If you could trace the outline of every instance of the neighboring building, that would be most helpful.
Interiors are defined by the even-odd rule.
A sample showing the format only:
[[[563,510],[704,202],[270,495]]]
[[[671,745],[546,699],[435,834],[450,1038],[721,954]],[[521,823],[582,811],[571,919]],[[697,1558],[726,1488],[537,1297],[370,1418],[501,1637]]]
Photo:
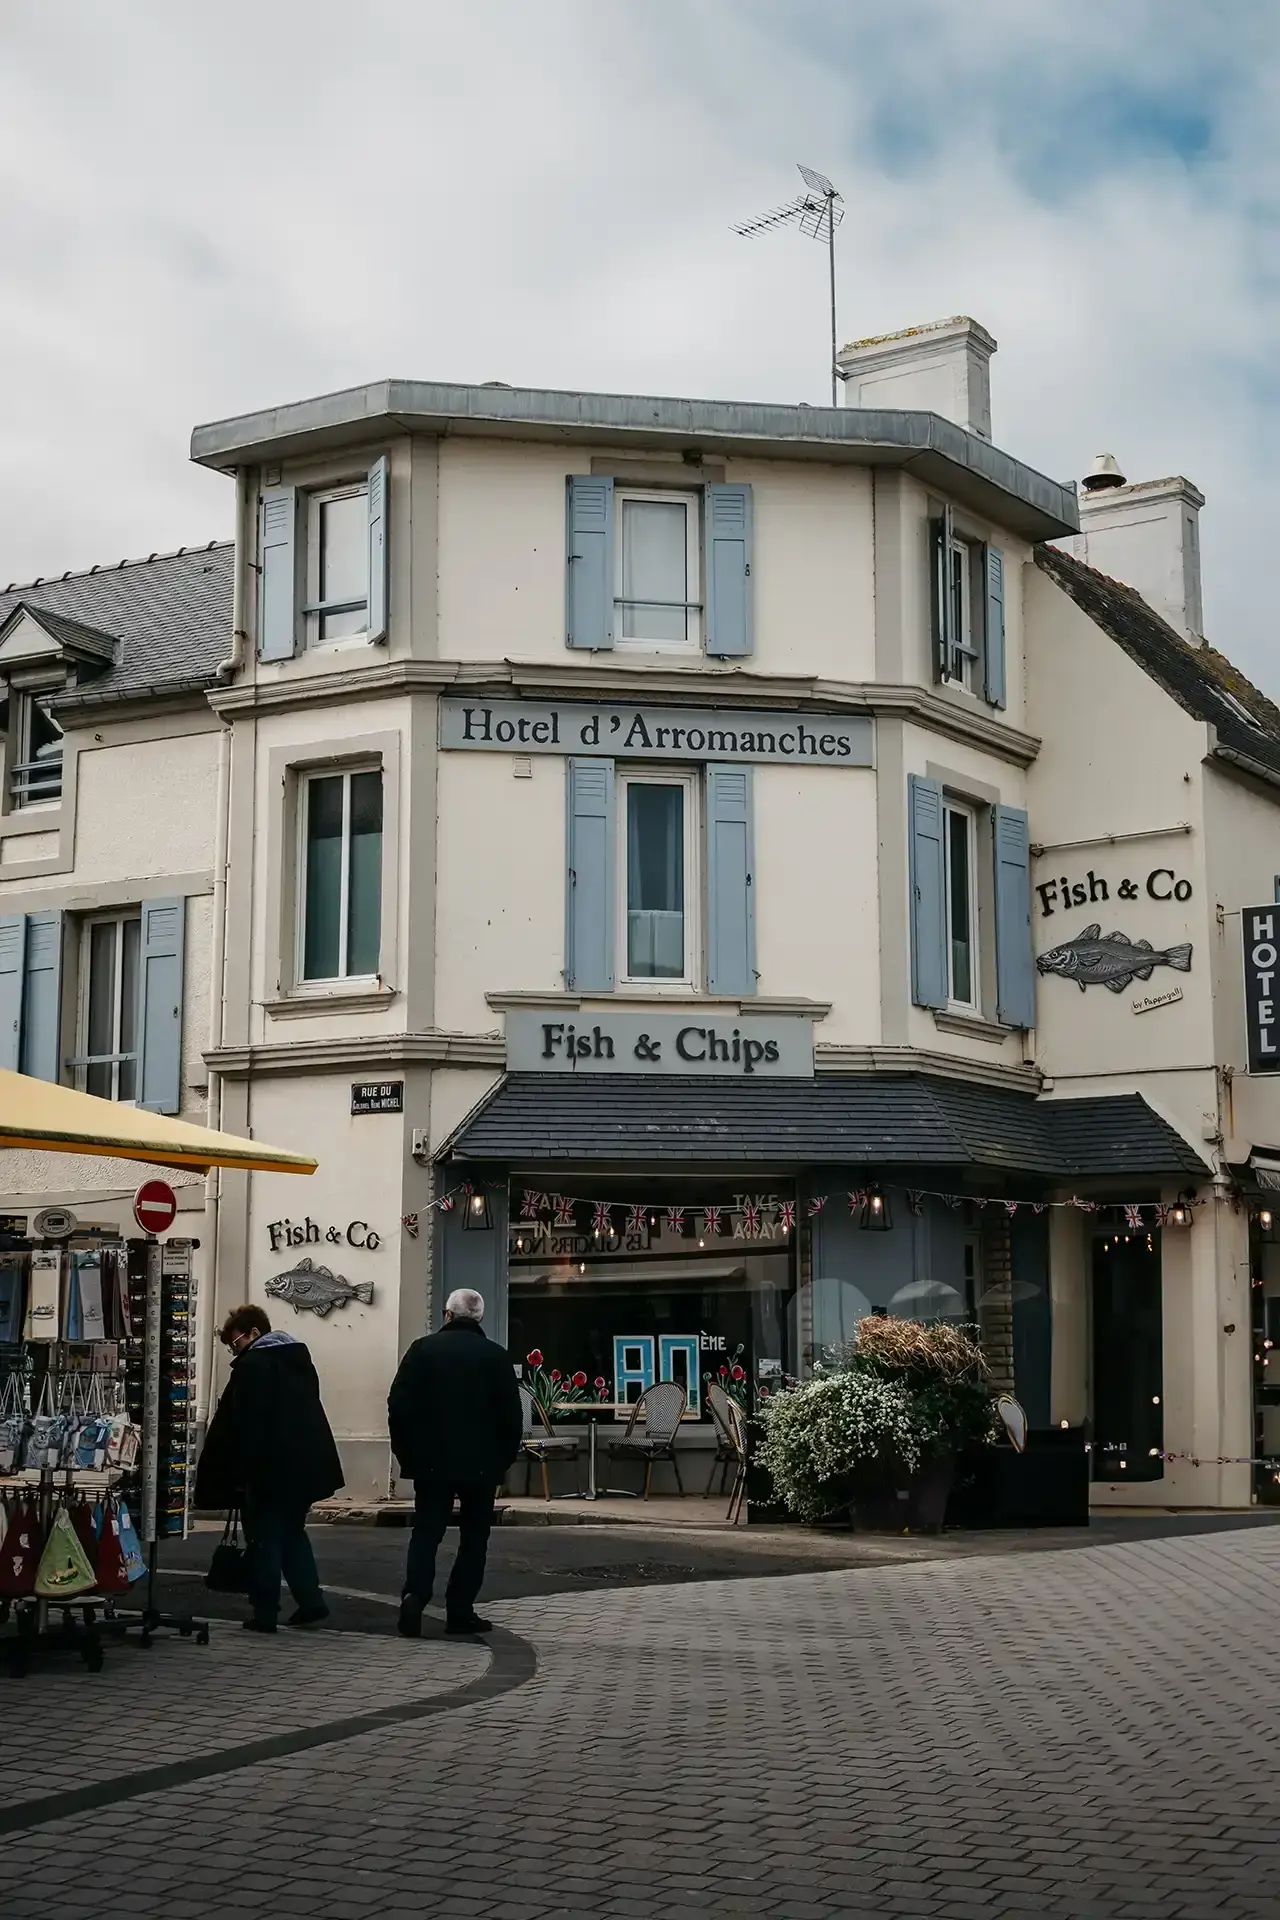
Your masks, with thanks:
[[[8,588],[0,593],[0,696],[4,702],[0,808],[0,1065],[205,1123],[219,811],[220,725],[205,696],[231,646],[233,546],[218,543]],[[155,1169],[115,1160],[6,1151],[0,1154],[0,1187],[7,1213],[67,1204],[83,1223],[134,1232],[133,1191]],[[209,1256],[205,1179],[175,1171],[180,1230],[204,1241],[200,1263]]]
[[[217,1221],[220,1306],[308,1261],[375,1289],[306,1324],[355,1498],[389,1490],[384,1391],[398,1356],[458,1283],[481,1286],[498,1337],[629,1395],[654,1373],[700,1382],[737,1353],[754,1387],[806,1369],[872,1309],[978,1319],[994,1366],[1040,1425],[1089,1418],[1106,1451],[1100,1497],[1162,1467],[1161,1502],[1241,1503],[1249,1471],[1218,1468],[1218,1454],[1249,1451],[1247,1212],[1226,1169],[1280,1136],[1265,1087],[1250,1086],[1220,1151],[1213,1063],[1231,1061],[1232,938],[1185,925],[1184,876],[1197,912],[1272,889],[1226,815],[1263,791],[1213,751],[1204,713],[1112,628],[1135,599],[1044,545],[1078,535],[1077,496],[990,445],[989,335],[961,321],[846,351],[851,396],[895,404],[827,410],[391,382],[197,429],[192,455],[238,481],[237,663],[210,697],[230,733],[225,969],[211,1069],[215,1118],[318,1154],[310,1191],[262,1175],[226,1177]],[[1190,974],[1170,964],[1122,995],[1036,971],[1059,927],[1072,937],[1099,914],[1042,914],[1040,887],[1076,868],[1048,846],[1187,822],[1193,832],[1168,856],[1176,900],[1100,917],[1103,930],[1193,947]],[[1124,1242],[1123,1202],[1142,1207],[1143,1271],[1110,1288],[1096,1246]],[[1163,1067],[1182,1021],[1201,1021],[1186,1087]],[[1177,777],[1181,807],[1133,772],[1134,746]],[[1131,1002],[1169,982],[1184,996],[1137,1017]],[[1260,707],[1255,731],[1280,756],[1280,724]],[[1187,1193],[1192,1230],[1157,1223]]]

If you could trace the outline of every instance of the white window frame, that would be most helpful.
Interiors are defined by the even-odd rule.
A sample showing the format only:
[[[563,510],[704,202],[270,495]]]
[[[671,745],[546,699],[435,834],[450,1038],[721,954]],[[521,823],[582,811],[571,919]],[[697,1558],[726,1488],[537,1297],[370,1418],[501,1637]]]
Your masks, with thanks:
[[[948,674],[952,683],[971,693],[981,691],[975,684],[981,652],[979,639],[975,634],[975,580],[979,550],[970,541],[954,535],[951,542],[951,557],[948,572],[948,591],[955,594],[954,577],[955,563],[959,561],[960,575],[958,604],[955,608],[955,634]]]
[[[618,769],[615,928],[618,985],[630,992],[663,994],[696,990],[701,980],[701,854],[702,836],[701,777],[695,772],[652,766]],[[679,978],[632,977],[628,970],[628,790],[632,784],[675,786],[683,790],[684,926],[684,970]]]
[[[323,602],[320,598],[322,509],[324,505],[344,499],[359,497],[365,500],[367,512],[368,480],[363,478],[345,484],[311,491],[307,496],[306,539],[306,596],[303,610],[305,621],[305,644],[310,649],[337,650],[367,646],[369,594],[366,541],[366,579],[363,602],[350,600]],[[321,638],[321,614],[357,609],[363,605],[366,623],[361,631],[331,639]]]
[[[379,970],[368,974],[351,974],[346,971],[350,937],[349,914],[351,777],[376,771],[382,782],[383,823],[381,845],[381,863],[386,861],[386,824],[387,784],[384,766],[378,761],[361,761],[339,766],[316,767],[300,771],[298,781],[296,873],[297,877],[297,904],[295,938],[295,978],[300,992],[329,989],[335,985],[376,984],[381,978],[381,959],[386,936],[383,914],[380,910],[379,945]],[[308,976],[305,971],[307,911],[307,831],[311,786],[316,781],[341,778],[344,785],[339,904],[340,924],[340,972],[331,976]],[[380,865],[379,898],[382,907],[382,878],[385,868]]]
[[[65,765],[65,739],[58,760],[59,784],[57,793],[31,793],[27,784],[19,778],[20,770],[27,772],[38,764],[49,768],[53,763],[49,761],[37,763],[33,760],[30,739],[32,709],[38,701],[52,697],[64,689],[61,681],[56,686],[10,689],[11,723],[8,737],[13,744],[13,755],[8,757],[9,803],[11,810],[25,810],[59,806],[62,800]]]
[[[961,1013],[976,1013],[980,1011],[981,997],[977,853],[978,827],[977,811],[973,806],[944,794],[943,815],[944,849],[944,901],[948,1002],[948,1010]],[[967,826],[970,980],[971,997],[962,1001],[954,993],[952,941],[952,874],[950,822],[952,816],[963,817]]]
[[[703,494],[698,490],[683,491],[628,486],[615,488],[614,525],[614,650],[684,655],[701,652],[704,626],[702,546]],[[625,504],[629,502],[651,502],[683,505],[686,510],[686,572],[687,576],[686,637],[684,641],[622,636],[623,541],[622,532]]]
[[[139,925],[139,992],[142,966],[141,939],[141,907],[85,915],[81,920],[78,951],[77,1014],[74,1072],[77,1090],[86,1091],[88,1079],[89,1016],[91,969],[92,930],[107,923],[116,927],[114,979],[115,983],[112,1030],[113,1052],[119,1052],[123,991],[123,926],[128,923]],[[119,1088],[121,1060],[111,1062],[111,1091],[107,1098],[127,1106],[136,1106],[136,1096],[121,1102]],[[134,1013],[139,1029],[133,1054],[136,1090],[140,1066],[141,1006]]]

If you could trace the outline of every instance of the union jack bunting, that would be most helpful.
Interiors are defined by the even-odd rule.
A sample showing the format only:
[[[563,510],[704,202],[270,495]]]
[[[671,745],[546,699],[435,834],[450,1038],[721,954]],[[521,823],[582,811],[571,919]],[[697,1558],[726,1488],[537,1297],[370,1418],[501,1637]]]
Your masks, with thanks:
[[[603,1202],[596,1202],[593,1207],[592,1224],[592,1230],[594,1234],[608,1236],[612,1231],[611,1211],[608,1204]]]
[[[826,1203],[826,1196],[810,1196],[808,1202],[808,1216],[812,1218],[820,1214]]]
[[[1042,1213],[1046,1210],[1049,1203],[1043,1202],[1031,1202],[1033,1213],[1038,1214]]]
[[[666,1224],[668,1232],[676,1235],[683,1235],[685,1222],[686,1210],[683,1206],[667,1206],[666,1211]]]
[[[704,1225],[705,1233],[709,1236],[719,1235],[723,1208],[717,1205],[704,1208]]]
[[[920,1217],[923,1213],[923,1200],[925,1196],[924,1190],[912,1189],[907,1189],[906,1194],[909,1210],[912,1215]]]
[[[1004,1205],[1006,1213],[1010,1218],[1014,1217],[1018,1210],[1019,1202],[1015,1200],[1005,1200]]]
[[[402,1216],[402,1226],[412,1239],[417,1239],[419,1231],[419,1216],[417,1212],[412,1212]]]
[[[1141,1204],[1125,1203],[1124,1208],[1125,1223],[1127,1227],[1140,1230],[1143,1224]]]
[[[644,1205],[634,1204],[628,1208],[626,1230],[629,1235],[640,1234],[644,1232],[646,1224],[646,1209]]]
[[[522,1195],[521,1214],[521,1219],[532,1220],[537,1219],[539,1212],[546,1206],[546,1196],[534,1190],[525,1190]]]
[[[759,1205],[749,1200],[743,1209],[741,1216],[741,1225],[742,1237],[748,1239],[760,1238],[761,1212]]]
[[[439,1210],[443,1212],[448,1212],[454,1210],[454,1196],[450,1194],[442,1197],[438,1203]]]
[[[553,1194],[548,1197],[554,1211],[554,1225],[572,1227],[575,1223],[574,1201],[572,1197],[560,1194]]]
[[[864,1190],[857,1189],[849,1191],[848,1202],[850,1214],[856,1216],[860,1214],[865,1201],[866,1195]]]
[[[795,1218],[796,1210],[794,1201],[784,1200],[778,1205],[778,1219],[777,1223],[782,1233],[786,1234],[792,1231],[795,1225]]]
[[[940,1196],[946,1206],[952,1210],[959,1210],[962,1204],[961,1197],[953,1194],[944,1194]]]
[[[1098,1210],[1097,1203],[1072,1195],[1068,1203],[1082,1212],[1091,1213]]]

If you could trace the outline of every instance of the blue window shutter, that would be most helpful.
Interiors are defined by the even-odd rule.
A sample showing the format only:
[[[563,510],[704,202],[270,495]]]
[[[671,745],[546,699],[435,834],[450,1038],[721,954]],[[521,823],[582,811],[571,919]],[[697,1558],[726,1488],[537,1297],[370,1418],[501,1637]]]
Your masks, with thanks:
[[[755,949],[753,815],[753,768],[713,763],[706,770],[707,832],[707,991],[728,995],[751,995],[756,992]]]
[[[943,793],[939,782],[911,774],[909,778],[909,873],[911,897],[911,946],[912,998],[916,1005],[944,1009],[948,1002],[948,975],[946,939]]]
[[[0,1068],[17,1072],[20,1067],[20,1048],[26,944],[26,915],[18,914],[0,918]]]
[[[374,462],[368,473],[368,641],[385,642],[388,632],[389,570],[388,523],[390,462],[385,454]]]
[[[1030,1028],[1036,1024],[1035,973],[1031,927],[1029,822],[1025,810],[999,805],[993,811],[994,861],[998,1019],[1013,1027]]]
[[[296,650],[297,626],[297,489],[285,486],[263,493],[260,515],[260,551],[258,652],[263,661],[292,658]]]
[[[615,797],[614,763],[609,759],[570,759],[567,763],[568,820],[567,825],[566,929],[565,982],[570,989],[603,990],[614,987],[614,939]]]
[[[607,477],[570,475],[567,481],[567,542],[566,636],[569,647],[592,650],[610,650],[614,644],[614,481]]]
[[[61,1078],[60,996],[62,964],[62,912],[27,914],[26,960],[21,1039],[21,1070],[30,1076],[56,1082]]]
[[[137,1105],[164,1114],[178,1114],[181,1103],[181,1056],[185,913],[185,898],[144,900],[141,910],[141,947],[139,977]]]
[[[753,498],[750,485],[708,485],[705,489],[706,537],[706,653],[714,657],[748,656],[753,650],[752,588]]]
[[[984,567],[985,638],[984,651],[985,673],[985,698],[991,705],[1003,709],[1006,703],[1005,626],[1004,599],[1004,560],[1002,550],[989,545],[983,549]]]
[[[952,509],[946,505],[939,516],[930,519],[932,629],[934,672],[935,678],[942,683],[949,679],[955,641],[953,604],[951,593],[951,546],[954,534]]]

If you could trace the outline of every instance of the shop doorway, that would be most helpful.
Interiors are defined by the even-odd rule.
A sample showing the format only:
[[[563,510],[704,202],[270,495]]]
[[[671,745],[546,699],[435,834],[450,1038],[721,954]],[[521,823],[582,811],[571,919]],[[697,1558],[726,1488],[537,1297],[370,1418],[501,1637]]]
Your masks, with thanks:
[[[1092,1253],[1092,1471],[1095,1482],[1153,1481],[1163,1478],[1163,1407],[1162,1274],[1159,1230],[1108,1229],[1094,1235]]]

